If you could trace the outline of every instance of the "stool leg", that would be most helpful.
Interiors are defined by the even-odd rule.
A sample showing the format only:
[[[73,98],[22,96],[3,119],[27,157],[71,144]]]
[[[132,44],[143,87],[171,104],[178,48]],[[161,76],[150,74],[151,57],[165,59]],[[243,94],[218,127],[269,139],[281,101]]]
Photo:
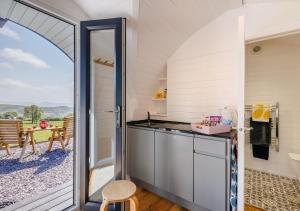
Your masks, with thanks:
[[[109,203],[108,201],[104,199],[101,205],[100,210],[101,211],[108,211],[108,207]]]
[[[130,204],[130,211],[139,211],[139,202],[136,196],[133,196],[129,198]]]

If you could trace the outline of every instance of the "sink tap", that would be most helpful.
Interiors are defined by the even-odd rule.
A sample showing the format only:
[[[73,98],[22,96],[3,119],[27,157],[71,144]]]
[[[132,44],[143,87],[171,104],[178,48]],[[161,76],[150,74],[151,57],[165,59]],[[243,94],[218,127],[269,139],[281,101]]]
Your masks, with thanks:
[[[148,117],[147,116],[148,123],[149,128],[151,124],[151,121],[150,112],[148,111],[147,113]]]

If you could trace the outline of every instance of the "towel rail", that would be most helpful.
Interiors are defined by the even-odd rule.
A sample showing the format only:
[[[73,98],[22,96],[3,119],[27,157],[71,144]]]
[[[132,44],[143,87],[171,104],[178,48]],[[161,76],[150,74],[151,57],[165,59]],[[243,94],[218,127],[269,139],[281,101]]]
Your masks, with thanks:
[[[275,148],[276,152],[279,152],[279,103],[274,104],[269,106],[264,106],[264,108],[270,108],[271,113],[270,116],[272,120],[271,125],[272,132],[271,133],[271,147],[274,148]],[[245,127],[250,127],[250,119],[252,116],[252,111],[253,105],[245,105]],[[245,136],[247,144],[248,143],[250,143],[250,135],[249,131],[244,131],[246,132],[246,136]]]

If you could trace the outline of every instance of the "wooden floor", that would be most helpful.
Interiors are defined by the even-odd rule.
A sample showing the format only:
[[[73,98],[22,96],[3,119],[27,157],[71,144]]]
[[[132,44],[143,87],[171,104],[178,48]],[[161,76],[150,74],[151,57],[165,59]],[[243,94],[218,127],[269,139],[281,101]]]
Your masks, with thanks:
[[[140,211],[189,211],[186,209],[181,207],[170,201],[152,193],[144,189],[138,187],[137,191],[137,195],[136,195],[139,201],[140,207]],[[250,205],[245,204],[245,208],[244,211],[264,211],[261,209],[257,208]],[[126,211],[129,211],[129,203],[126,203]]]
[[[140,207],[140,211],[188,211],[188,210],[179,206],[175,204],[170,201],[160,197],[160,196],[154,194],[141,188],[138,188],[137,191],[137,197],[139,201]],[[126,203],[126,211],[129,211],[129,203]]]

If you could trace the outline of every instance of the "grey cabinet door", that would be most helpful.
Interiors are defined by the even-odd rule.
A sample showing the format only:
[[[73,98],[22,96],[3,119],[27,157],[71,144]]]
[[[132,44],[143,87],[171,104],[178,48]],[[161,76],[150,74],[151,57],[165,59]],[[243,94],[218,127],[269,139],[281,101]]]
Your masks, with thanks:
[[[184,136],[166,133],[156,132],[155,135],[155,185],[160,188],[173,194],[192,202],[193,200],[193,137]]]
[[[226,210],[226,164],[225,159],[218,158],[201,154],[194,154],[194,203],[200,205],[213,211],[219,211]]]
[[[127,132],[128,136],[127,140],[128,148],[128,172],[130,176],[134,177],[150,184],[154,185],[154,131],[150,130],[133,128],[128,128]]]

